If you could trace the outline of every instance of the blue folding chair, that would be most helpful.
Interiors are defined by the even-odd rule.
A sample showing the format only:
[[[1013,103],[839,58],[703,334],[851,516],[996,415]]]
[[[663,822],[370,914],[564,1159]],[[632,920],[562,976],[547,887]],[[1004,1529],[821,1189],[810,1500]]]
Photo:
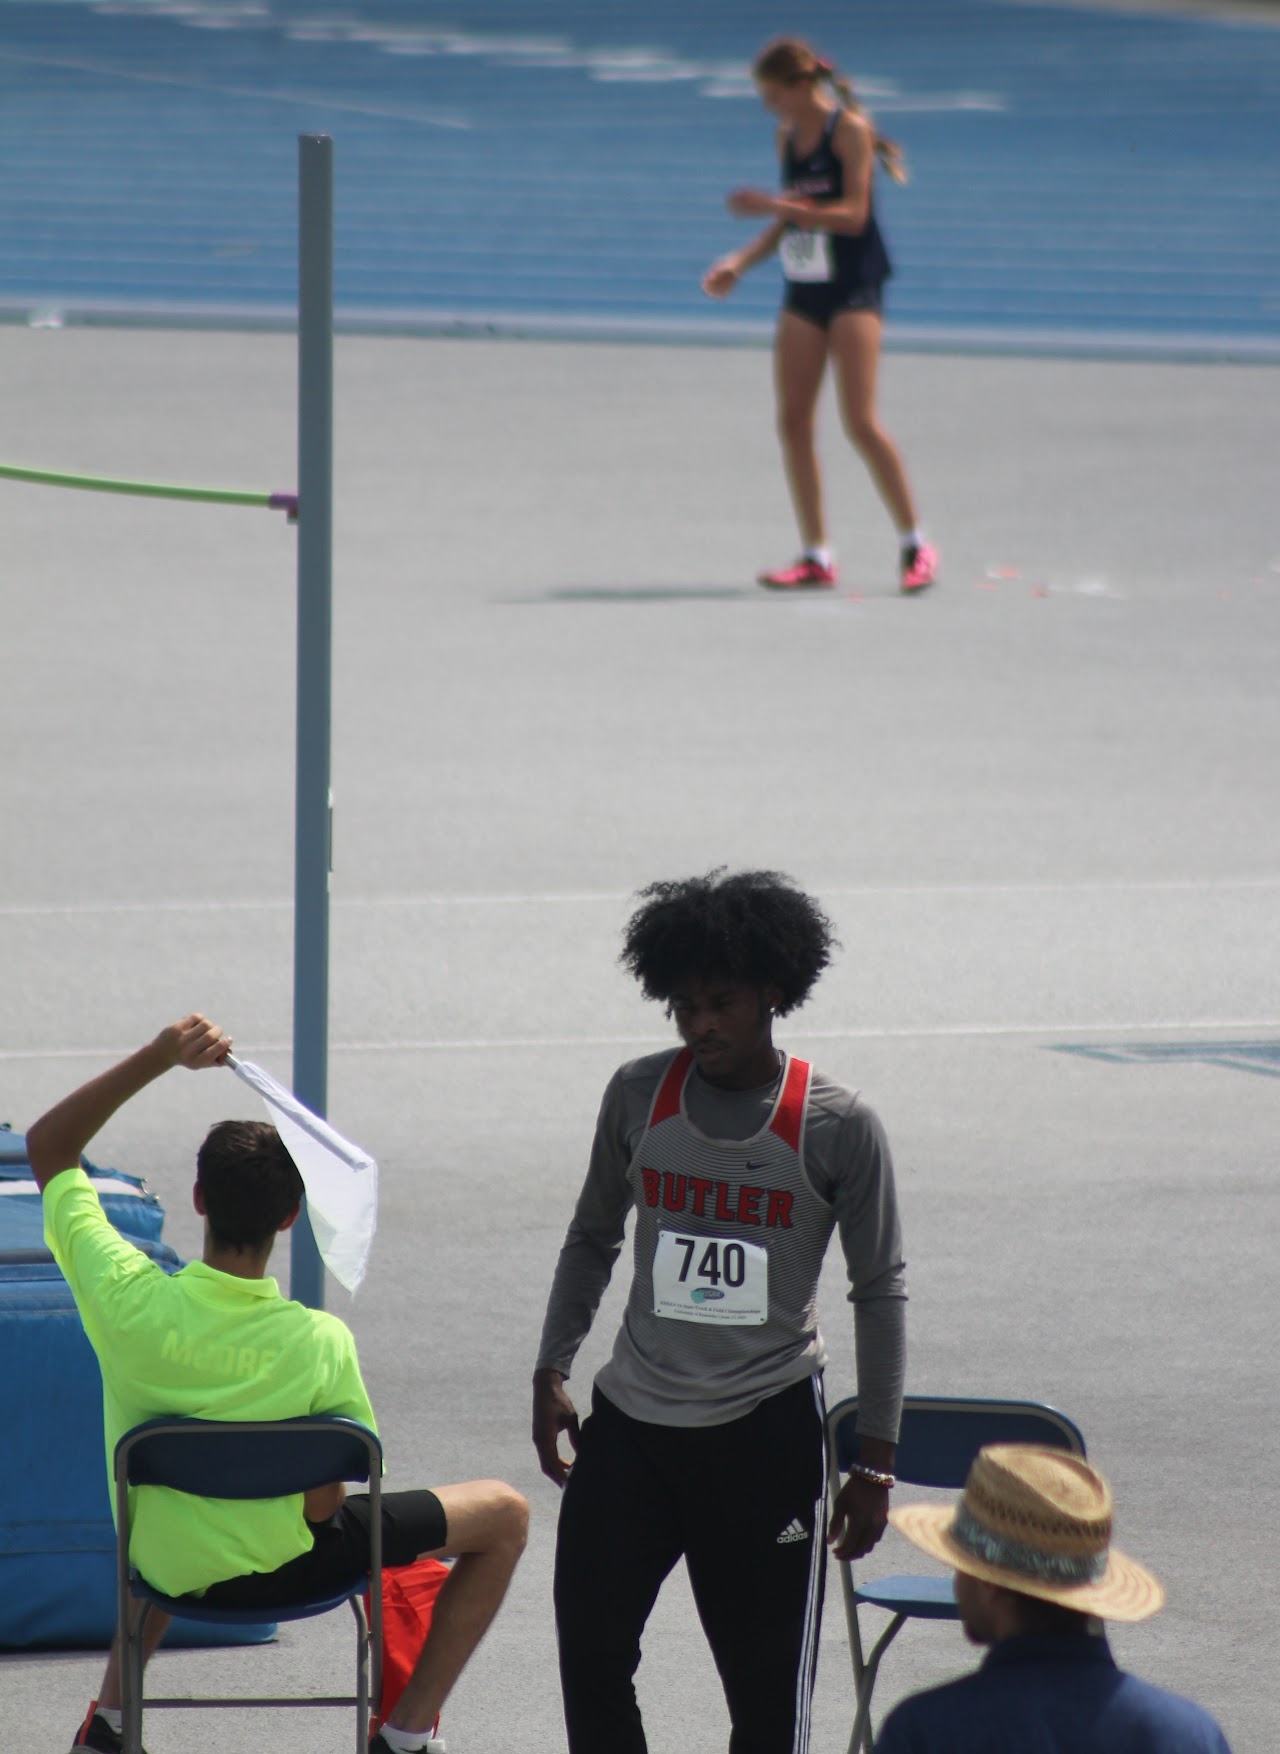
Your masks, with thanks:
[[[377,1435],[358,1422],[342,1416],[312,1416],[276,1422],[241,1422],[159,1418],[133,1428],[115,1446],[114,1471],[117,1513],[118,1625],[124,1630],[121,1666],[124,1754],[141,1754],[142,1709],[250,1708],[300,1706],[355,1707],[357,1754],[366,1754],[371,1714],[378,1710],[382,1669],[382,1625],[380,1488],[383,1453]],[[129,1563],[129,1487],[162,1486],[203,1497],[250,1500],[286,1496],[339,1481],[369,1482],[371,1543],[370,1568],[328,1595],[298,1603],[254,1606],[250,1611],[209,1607],[198,1597],[171,1598],[152,1588]],[[144,1627],[153,1605],[176,1617],[216,1624],[298,1620],[328,1612],[349,1601],[357,1623],[357,1681],[354,1695],[296,1695],[266,1698],[192,1697],[143,1699]],[[368,1588],[372,1612],[366,1618],[361,1596]],[[131,1600],[143,1603],[131,1626]]]
[[[898,1482],[920,1486],[962,1489],[978,1449],[990,1443],[1024,1443],[1064,1449],[1083,1457],[1086,1443],[1075,1422],[1048,1406],[1026,1401],[909,1396],[904,1401],[895,1467]],[[855,1584],[851,1561],[839,1561],[855,1686],[856,1709],[847,1754],[870,1754],[872,1743],[870,1708],[875,1679],[884,1653],[908,1619],[958,1619],[951,1578],[926,1575],[893,1575],[868,1584]],[[826,1416],[832,1502],[851,1463],[858,1458],[857,1396],[839,1402]],[[892,1616],[868,1655],[864,1656],[858,1613],[860,1605],[886,1610]]]

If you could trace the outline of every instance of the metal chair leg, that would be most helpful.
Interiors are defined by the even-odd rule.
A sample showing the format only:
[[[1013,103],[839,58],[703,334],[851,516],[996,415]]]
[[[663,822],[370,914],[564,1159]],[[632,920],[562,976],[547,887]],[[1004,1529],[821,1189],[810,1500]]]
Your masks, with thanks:
[[[895,1615],[872,1649],[864,1664],[857,1693],[857,1705],[847,1754],[872,1754],[872,1738],[870,1718],[871,1697],[880,1662],[887,1648],[906,1621],[907,1615]]]
[[[357,1636],[357,1696],[356,1719],[356,1754],[367,1754],[370,1718],[369,1653],[369,1637],[367,1620],[360,1597],[354,1594],[349,1600],[356,1620]]]
[[[145,1627],[151,1606],[149,1602],[141,1601],[136,1615],[128,1615],[119,1630],[123,1754],[142,1754],[142,1730],[145,1653]]]
[[[863,1652],[856,1594],[850,1564],[844,1560],[838,1564],[845,1614],[856,1701],[862,1701],[866,1665]],[[859,1754],[859,1743],[851,1737],[847,1754]],[[839,1477],[838,1466],[833,1452],[831,1477],[834,1483]],[[857,1720],[855,1716],[855,1732],[857,1728]]]

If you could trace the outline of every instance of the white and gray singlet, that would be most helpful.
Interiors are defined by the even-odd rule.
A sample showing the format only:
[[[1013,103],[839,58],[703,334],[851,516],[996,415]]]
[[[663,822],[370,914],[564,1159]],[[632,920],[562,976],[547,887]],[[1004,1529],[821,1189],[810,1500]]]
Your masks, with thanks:
[[[896,1439],[905,1365],[904,1271],[890,1151],[877,1116],[851,1092],[789,1055],[771,1084],[748,1091],[722,1091],[699,1076],[687,1049],[650,1055],[621,1067],[605,1089],[589,1169],[555,1272],[537,1363],[568,1375],[620,1254],[628,1210],[634,1207],[633,1274],[624,1319],[596,1385],[626,1414],[646,1422],[682,1426],[717,1425],[750,1413],[764,1398],[824,1368],[827,1353],[817,1325],[817,1286],[832,1231],[839,1230],[854,1306],[860,1430],[867,1435]]]

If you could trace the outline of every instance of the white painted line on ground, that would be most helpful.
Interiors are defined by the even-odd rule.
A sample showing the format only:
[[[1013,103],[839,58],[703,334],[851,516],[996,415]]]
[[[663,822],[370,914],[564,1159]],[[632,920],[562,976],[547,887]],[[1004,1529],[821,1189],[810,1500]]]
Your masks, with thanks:
[[[1280,1017],[1257,1019],[1156,1019],[1129,1021],[985,1023],[827,1029],[796,1029],[791,1039],[800,1042],[831,1041],[917,1040],[1094,1035],[1126,1036],[1153,1033],[1189,1034],[1199,1032],[1280,1031]],[[379,1054],[473,1051],[477,1052],[579,1049],[597,1047],[652,1050],[674,1042],[670,1031],[649,1034],[513,1037],[405,1038],[331,1043],[331,1053]],[[0,1049],[0,1062],[43,1061],[122,1058],[135,1050],[133,1046],[69,1048]],[[291,1052],[289,1042],[252,1043],[245,1051],[256,1055]]]
[[[6,48],[0,50],[0,59],[21,64],[83,73],[111,80],[141,83],[293,106],[311,106],[322,102],[326,109],[458,131],[467,131],[473,126],[467,118],[421,108],[357,103],[312,90],[228,85],[171,74],[144,71],[78,58],[24,53]]]
[[[0,918],[96,916],[167,913],[178,914],[194,914],[228,912],[292,911],[292,900],[246,900],[162,900],[141,902],[97,903],[21,904],[0,907]]]
[[[821,899],[962,897],[1115,894],[1203,893],[1280,890],[1280,874],[1237,877],[1004,882],[877,884],[828,887],[816,883],[809,886]],[[635,891],[551,891],[332,897],[333,911],[425,908],[546,906],[626,903],[635,899]],[[0,905],[0,918],[146,914],[291,911],[291,898],[249,898],[226,900],[208,898],[145,901]]]

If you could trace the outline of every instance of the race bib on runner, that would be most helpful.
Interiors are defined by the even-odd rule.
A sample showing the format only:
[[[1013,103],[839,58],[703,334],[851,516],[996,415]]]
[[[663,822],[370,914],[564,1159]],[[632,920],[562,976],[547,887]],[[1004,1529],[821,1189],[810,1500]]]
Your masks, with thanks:
[[[785,233],[780,244],[780,256],[784,274],[789,281],[807,283],[822,283],[830,281],[834,276],[834,264],[830,235],[820,231],[805,231],[796,229]]]
[[[730,1238],[699,1236],[664,1230],[659,1233],[653,1264],[654,1314],[660,1318],[719,1325],[763,1325],[768,1319],[768,1256],[766,1247]]]

